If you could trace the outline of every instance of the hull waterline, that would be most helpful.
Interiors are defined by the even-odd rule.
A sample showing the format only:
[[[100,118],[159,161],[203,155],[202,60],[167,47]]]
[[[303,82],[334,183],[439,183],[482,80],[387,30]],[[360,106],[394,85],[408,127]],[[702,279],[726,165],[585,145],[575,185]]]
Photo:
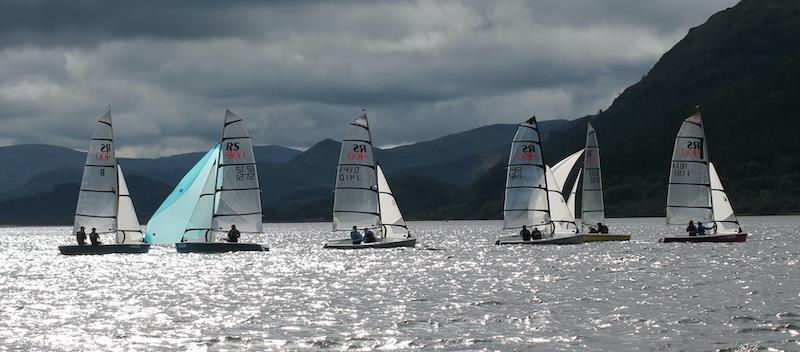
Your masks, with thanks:
[[[509,236],[503,236],[494,243],[497,245],[563,245],[580,244],[584,243],[585,237],[583,234],[576,234],[574,235],[554,237],[536,240],[523,241],[519,235]]]
[[[233,252],[254,251],[258,252],[269,251],[269,247],[254,243],[245,243],[213,242],[184,242],[182,243],[176,243],[175,246],[178,253],[220,253]]]
[[[323,248],[332,249],[381,249],[392,248],[409,247],[413,248],[416,244],[416,238],[404,238],[402,239],[383,239],[377,242],[367,243],[353,244],[351,239],[343,239],[330,241],[325,244]]]
[[[677,236],[670,236],[659,239],[659,243],[726,243],[745,242],[747,238],[748,233],[735,233],[733,234],[723,234],[707,235],[689,236],[685,235]]]
[[[631,236],[624,234],[606,234],[592,233],[584,234],[584,238],[585,242],[594,242],[615,241],[629,241]]]
[[[139,254],[148,253],[150,246],[149,244],[112,244],[108,245],[102,245],[96,246],[86,245],[82,246],[76,245],[63,245],[58,247],[61,254],[64,255],[92,255],[115,254]]]

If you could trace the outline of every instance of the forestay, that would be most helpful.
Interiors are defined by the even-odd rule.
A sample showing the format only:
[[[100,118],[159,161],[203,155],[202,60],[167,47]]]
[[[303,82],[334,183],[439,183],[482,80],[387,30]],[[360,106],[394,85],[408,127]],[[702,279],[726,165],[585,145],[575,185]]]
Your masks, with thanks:
[[[85,227],[87,233],[92,228],[96,228],[97,233],[108,233],[116,231],[117,206],[117,186],[118,188],[115,153],[113,143],[113,133],[111,112],[109,110],[97,121],[87,153],[76,209],[73,233],[78,231],[81,226]]]
[[[532,226],[550,225],[550,210],[548,202],[548,190],[538,129],[535,117],[533,117],[520,125],[512,141],[507,169],[507,176],[504,203],[504,229],[520,229],[523,225]]]
[[[374,228],[380,226],[380,206],[376,172],[376,168],[368,122],[366,115],[362,115],[354,120],[350,125],[343,140],[337,170],[337,175],[334,192],[333,231],[350,231],[354,225],[360,229],[365,227]]]
[[[206,183],[206,178],[216,166],[216,159],[220,150],[220,146],[216,145],[207,152],[180,181],[150,219],[147,225],[145,240],[151,244],[172,244],[180,242],[188,225]]]
[[[728,199],[727,195],[722,185],[718,174],[712,162],[709,162],[710,185],[711,189],[714,221],[717,227],[716,233],[735,233],[740,232],[740,227],[731,204]]]
[[[262,220],[261,197],[255,157],[253,151],[251,139],[244,123],[240,117],[230,111],[226,111],[219,158],[219,164],[216,179],[215,209],[213,217],[213,227],[215,231],[228,231],[234,223],[239,231],[245,233],[262,233]]]
[[[581,213],[581,223],[585,225],[593,225],[597,223],[605,223],[605,217],[601,174],[600,153],[596,133],[590,123],[587,125],[586,144],[585,149],[583,171]]]
[[[706,222],[712,221],[711,191],[708,168],[708,156],[700,113],[698,111],[683,122],[675,140],[669,181],[666,212],[666,220],[668,224],[685,224],[692,220]]]
[[[378,186],[380,202],[380,214],[382,229],[384,236],[388,238],[404,238],[408,237],[409,232],[401,213],[380,165],[377,165]]]
[[[116,244],[138,244],[142,242],[143,236],[138,217],[136,213],[121,166],[117,165],[117,170],[119,185],[117,220],[116,235]]]

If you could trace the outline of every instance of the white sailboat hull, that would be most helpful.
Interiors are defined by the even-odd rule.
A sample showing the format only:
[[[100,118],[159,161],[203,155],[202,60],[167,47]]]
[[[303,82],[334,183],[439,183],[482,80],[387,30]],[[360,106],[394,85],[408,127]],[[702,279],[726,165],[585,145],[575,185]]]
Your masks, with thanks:
[[[354,244],[351,239],[347,238],[348,239],[340,239],[328,241],[323,248],[336,249],[370,249],[368,248],[377,249],[388,248],[411,247],[415,247],[416,243],[416,238],[384,238],[372,243],[364,243]]]
[[[522,237],[518,234],[500,236],[495,243],[497,245],[558,245],[579,244],[584,243],[584,235],[571,233],[563,234],[556,233],[550,237],[535,240],[523,241]]]

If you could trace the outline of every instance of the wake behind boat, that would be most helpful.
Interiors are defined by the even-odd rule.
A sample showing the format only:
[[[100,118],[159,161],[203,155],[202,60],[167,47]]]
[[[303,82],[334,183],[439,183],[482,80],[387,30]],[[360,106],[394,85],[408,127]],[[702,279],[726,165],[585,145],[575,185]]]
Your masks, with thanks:
[[[667,236],[658,240],[663,243],[678,242],[746,242],[747,234],[742,231],[722,184],[716,169],[709,159],[700,112],[698,111],[683,122],[675,140],[668,190],[666,213],[666,224],[686,226],[689,222],[698,221],[691,232],[691,223],[686,229],[689,234]],[[700,225],[707,234],[698,234]],[[702,222],[714,225],[707,229]]]
[[[121,253],[148,253],[150,245],[142,242],[143,237],[138,220],[121,167],[117,164],[113,142],[113,130],[111,112],[107,111],[97,122],[87,153],[76,209],[73,233],[78,234],[79,245],[59,245],[59,252],[64,255],[91,255]],[[115,244],[100,244],[99,234],[116,233]],[[96,234],[90,234],[91,245],[80,244],[85,241],[85,229],[97,229]]]
[[[520,233],[499,236],[495,243],[499,245],[522,244],[540,245],[551,244],[582,244],[585,236],[578,234],[573,215],[569,210],[561,192],[560,187],[549,167],[544,164],[538,128],[535,116],[520,125],[512,141],[507,170],[504,209],[504,230],[530,231],[531,237],[526,238]]]
[[[370,132],[366,114],[362,115],[352,122],[343,141],[337,168],[337,178],[334,192],[333,231],[351,232],[351,238],[332,240],[325,243],[324,248],[335,249],[369,249],[411,247],[416,246],[416,239],[411,237],[382,169],[376,162],[373,152]],[[360,230],[364,229],[364,236],[375,231],[373,241],[362,240]]]
[[[220,144],[215,145],[184,177],[155,213],[148,224],[147,238],[151,243],[166,244],[174,244],[178,253],[216,253],[246,251],[267,251],[268,247],[254,243],[242,243],[238,242],[241,233],[262,233],[262,225],[260,189],[254,154],[249,134],[241,118],[227,110]],[[228,242],[216,242],[217,235],[228,232]]]

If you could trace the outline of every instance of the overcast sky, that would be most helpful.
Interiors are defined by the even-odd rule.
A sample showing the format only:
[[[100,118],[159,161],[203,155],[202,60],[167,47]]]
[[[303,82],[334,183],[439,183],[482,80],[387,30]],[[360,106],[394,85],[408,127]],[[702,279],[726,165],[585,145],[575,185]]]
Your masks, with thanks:
[[[304,149],[323,138],[341,139],[347,124],[366,107],[377,145],[395,145],[428,139],[493,123],[517,123],[535,113],[540,119],[575,118],[604,109],[626,87],[638,81],[662,55],[695,26],[702,24],[710,15],[735,4],[736,0],[631,0],[473,1],[310,2],[304,1],[107,1],[64,1],[0,0],[0,144],[45,143],[85,150],[95,121],[111,104],[119,153],[126,156],[157,156],[207,149],[218,140],[226,107],[244,117],[256,144],[276,144]]]

